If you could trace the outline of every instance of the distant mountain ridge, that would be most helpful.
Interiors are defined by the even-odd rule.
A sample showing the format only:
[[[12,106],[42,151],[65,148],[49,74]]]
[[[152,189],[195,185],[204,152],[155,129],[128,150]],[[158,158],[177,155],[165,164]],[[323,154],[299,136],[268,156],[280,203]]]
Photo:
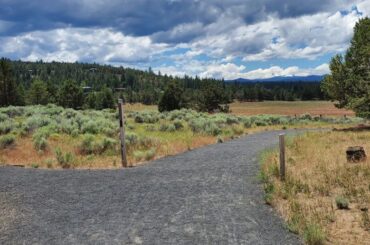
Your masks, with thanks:
[[[279,76],[268,78],[254,79],[250,79],[240,78],[232,80],[228,80],[225,82],[235,82],[246,83],[265,82],[318,82],[322,81],[325,76],[326,75],[311,75],[307,76]]]

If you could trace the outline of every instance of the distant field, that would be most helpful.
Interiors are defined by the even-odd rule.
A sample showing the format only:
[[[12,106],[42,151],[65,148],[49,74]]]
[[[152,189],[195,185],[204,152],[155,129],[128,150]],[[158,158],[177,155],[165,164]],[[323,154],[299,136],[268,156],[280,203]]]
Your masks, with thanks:
[[[235,102],[229,105],[231,110],[232,110],[232,114],[241,115],[257,115],[264,114],[287,115],[299,115],[307,113],[313,115],[343,116],[346,115],[351,116],[355,114],[351,111],[343,109],[339,109],[335,107],[333,102],[325,101],[265,101],[263,102]],[[157,111],[157,105],[145,105],[138,103],[133,104],[125,104],[125,111]]]
[[[294,101],[290,102],[282,101],[267,101],[263,102],[236,102],[231,104],[230,108],[233,114],[242,115],[274,114],[283,115],[298,115],[307,113],[313,115],[327,115],[334,116],[355,115],[352,111],[341,109],[336,108],[333,102],[325,101]]]
[[[158,106],[156,105],[146,105],[139,103],[136,103],[132,104],[125,104],[125,106],[124,106],[126,111],[157,111]]]

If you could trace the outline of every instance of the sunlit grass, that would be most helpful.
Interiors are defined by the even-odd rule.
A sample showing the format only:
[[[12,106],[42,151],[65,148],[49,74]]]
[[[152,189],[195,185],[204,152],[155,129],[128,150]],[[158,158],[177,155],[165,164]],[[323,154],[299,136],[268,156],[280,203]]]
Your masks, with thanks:
[[[302,234],[308,244],[321,244],[315,239],[319,239],[321,243],[340,244],[344,241],[348,244],[367,244],[370,240],[370,228],[368,218],[368,211],[370,203],[370,159],[364,162],[355,164],[347,162],[345,152],[348,146],[360,145],[364,147],[366,152],[370,153],[370,131],[365,132],[313,132],[298,136],[291,140],[288,139],[286,156],[287,162],[287,178],[285,182],[281,182],[278,177],[278,152],[276,151],[264,154],[262,169],[262,173],[266,194],[266,201],[278,210],[286,220],[291,231]]]
[[[290,115],[298,115],[307,113],[313,115],[334,116],[354,115],[355,114],[351,111],[336,108],[333,102],[325,101],[266,101],[262,102],[235,102],[229,105],[232,113],[239,115],[250,115],[267,114]]]

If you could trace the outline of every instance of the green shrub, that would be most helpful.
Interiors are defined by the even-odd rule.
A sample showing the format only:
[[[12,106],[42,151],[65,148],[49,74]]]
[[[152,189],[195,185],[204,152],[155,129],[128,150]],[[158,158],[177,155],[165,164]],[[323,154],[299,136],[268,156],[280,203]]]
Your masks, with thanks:
[[[4,149],[14,144],[16,139],[14,135],[3,135],[5,136],[0,136],[0,149]]]
[[[226,119],[226,123],[229,125],[238,124],[239,122],[238,118],[236,117],[228,116]]]
[[[302,115],[298,118],[301,120],[312,120],[312,116],[309,114],[307,113]]]
[[[34,148],[39,151],[43,151],[47,148],[48,142],[47,144],[47,139],[44,137],[33,137],[33,140]]]
[[[151,132],[156,131],[156,127],[153,125],[147,125],[146,128],[147,131]]]
[[[53,166],[53,160],[51,159],[49,159],[45,161],[47,168],[52,168]]]
[[[135,160],[138,161],[144,160],[148,161],[154,158],[156,151],[156,149],[154,148],[152,148],[146,151],[134,151],[133,155]]]
[[[138,140],[138,145],[142,146],[143,147],[147,147],[147,148],[157,144],[157,139],[149,137],[143,136],[141,136]]]
[[[176,128],[174,124],[161,124],[159,128],[160,131],[165,132],[175,132],[176,130]]]
[[[243,120],[243,124],[245,128],[251,128],[252,126],[252,121],[248,118],[244,118]]]
[[[126,146],[131,147],[129,146],[133,146],[137,144],[138,144],[138,136],[134,133],[130,132],[126,132],[125,137],[125,142]]]
[[[66,169],[71,167],[71,163],[72,163],[74,159],[74,155],[72,153],[68,152],[64,154],[62,152],[60,148],[57,148],[55,151],[57,161],[61,167]]]
[[[214,136],[216,136],[220,134],[221,134],[222,130],[214,123],[208,123],[210,124],[206,124],[205,129],[206,134]]]
[[[319,245],[324,244],[325,238],[325,234],[321,227],[317,224],[311,223],[306,226],[303,233],[304,241],[309,245]]]
[[[8,115],[7,115],[4,113],[0,113],[0,122],[3,122],[8,120],[9,119]]]
[[[52,121],[51,119],[44,115],[37,114],[27,118],[24,123],[24,129],[29,132],[30,132],[38,128],[43,127],[48,125],[53,122]]]
[[[22,116],[24,114],[25,110],[25,108],[24,107],[12,106],[7,106],[9,107],[1,108],[1,112],[7,114],[8,116],[12,118],[18,116]]]
[[[99,126],[97,122],[92,120],[90,120],[88,121],[81,126],[81,129],[82,133],[86,134],[87,133],[91,134],[95,134],[99,133]]]
[[[269,125],[268,122],[261,120],[263,119],[258,119],[253,123],[257,126],[268,126]]]
[[[11,132],[14,128],[14,122],[10,121],[12,120],[9,120],[1,122],[0,127],[0,135],[5,134],[7,134]]]
[[[76,110],[72,109],[65,109],[63,113],[62,112],[62,116],[68,119],[70,118],[74,118],[77,117],[78,113],[79,114]]]
[[[219,135],[222,131],[219,126],[215,125],[217,124],[209,120],[207,120],[203,118],[199,118],[199,119],[192,120],[189,122],[189,126],[194,133],[204,133],[210,135],[215,136]]]
[[[36,129],[38,130],[33,134],[33,140],[34,148],[39,151],[42,151],[46,149],[47,145],[47,138],[49,137],[53,130],[51,128],[47,127],[43,127],[43,128]]]
[[[154,148],[151,149],[145,152],[144,157],[146,161],[152,160],[154,157],[156,153],[156,149]]]
[[[337,196],[335,200],[336,204],[338,209],[348,209],[349,207],[349,203],[348,199],[345,198],[341,196]]]
[[[73,120],[69,119],[62,119],[59,124],[58,127],[58,131],[62,133],[71,134],[73,133],[76,129],[78,133],[78,127]]]
[[[136,124],[137,123],[144,123],[144,119],[142,115],[136,115],[134,120]]]
[[[232,129],[233,133],[237,135],[240,135],[244,133],[244,131],[243,127],[235,125],[232,127]]]
[[[182,129],[184,127],[182,121],[178,119],[177,119],[173,122],[173,126],[174,125],[176,130]]]
[[[108,137],[104,137],[101,143],[101,153],[102,153],[108,150],[115,150],[117,145],[117,141],[114,139]]]
[[[87,134],[83,136],[81,143],[79,147],[81,153],[84,154],[93,154],[95,150],[95,136],[90,134]]]
[[[136,161],[140,161],[140,160],[144,159],[145,155],[146,154],[142,151],[134,151],[133,154],[134,158]]]

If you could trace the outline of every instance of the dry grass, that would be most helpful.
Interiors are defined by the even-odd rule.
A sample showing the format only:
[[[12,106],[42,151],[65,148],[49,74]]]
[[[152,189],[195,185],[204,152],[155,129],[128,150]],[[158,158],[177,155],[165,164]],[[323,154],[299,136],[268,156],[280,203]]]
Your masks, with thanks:
[[[66,135],[56,135],[48,140],[48,145],[45,151],[39,152],[35,149],[31,137],[19,138],[13,146],[0,151],[0,164],[22,165],[27,167],[52,168],[61,168],[55,157],[55,149],[60,148],[62,152],[66,153],[68,152],[72,153],[74,157],[73,162],[71,167],[79,169],[112,169],[121,167],[121,159],[119,154],[88,155],[84,155],[79,152],[79,148],[80,140]],[[140,149],[136,148],[128,149],[127,156],[129,164],[133,166],[138,166],[149,160],[157,159],[166,156],[178,154],[192,149],[215,143],[217,138],[213,136],[199,135],[194,136],[191,132],[182,132],[167,137],[162,135],[156,138],[167,138],[164,140],[158,140],[158,144],[153,145],[156,154],[148,159],[136,159],[133,154]]]
[[[339,109],[335,107],[333,102],[327,101],[266,101],[262,102],[235,102],[230,104],[230,108],[233,114],[240,115],[256,115],[265,114],[288,115],[299,115],[307,113],[313,115],[342,116],[346,115],[349,116],[354,115],[353,111],[343,109]],[[154,105],[145,105],[138,103],[133,104],[125,104],[125,111],[156,111],[158,106]]]
[[[369,219],[370,197],[370,159],[362,163],[352,164],[347,162],[345,151],[348,146],[362,145],[369,156],[370,150],[370,131],[365,132],[339,132],[309,133],[290,140],[287,145],[287,180],[283,183],[278,180],[278,153],[274,151],[264,155],[263,159],[262,172],[266,193],[266,201],[274,206],[287,221],[289,229],[302,235],[308,244],[370,244],[370,223]],[[349,201],[349,209],[338,209],[335,200],[339,195]]]
[[[355,115],[352,111],[341,109],[336,108],[332,102],[326,101],[294,101],[290,102],[284,101],[266,101],[264,102],[237,102],[230,104],[230,108],[233,113],[239,115],[252,115],[267,114],[290,115],[298,115],[307,113],[313,115],[323,115],[334,116]]]
[[[124,105],[126,111],[157,111],[158,109],[157,105],[145,105],[140,103],[128,104],[130,103],[126,104],[125,103],[125,107]]]

